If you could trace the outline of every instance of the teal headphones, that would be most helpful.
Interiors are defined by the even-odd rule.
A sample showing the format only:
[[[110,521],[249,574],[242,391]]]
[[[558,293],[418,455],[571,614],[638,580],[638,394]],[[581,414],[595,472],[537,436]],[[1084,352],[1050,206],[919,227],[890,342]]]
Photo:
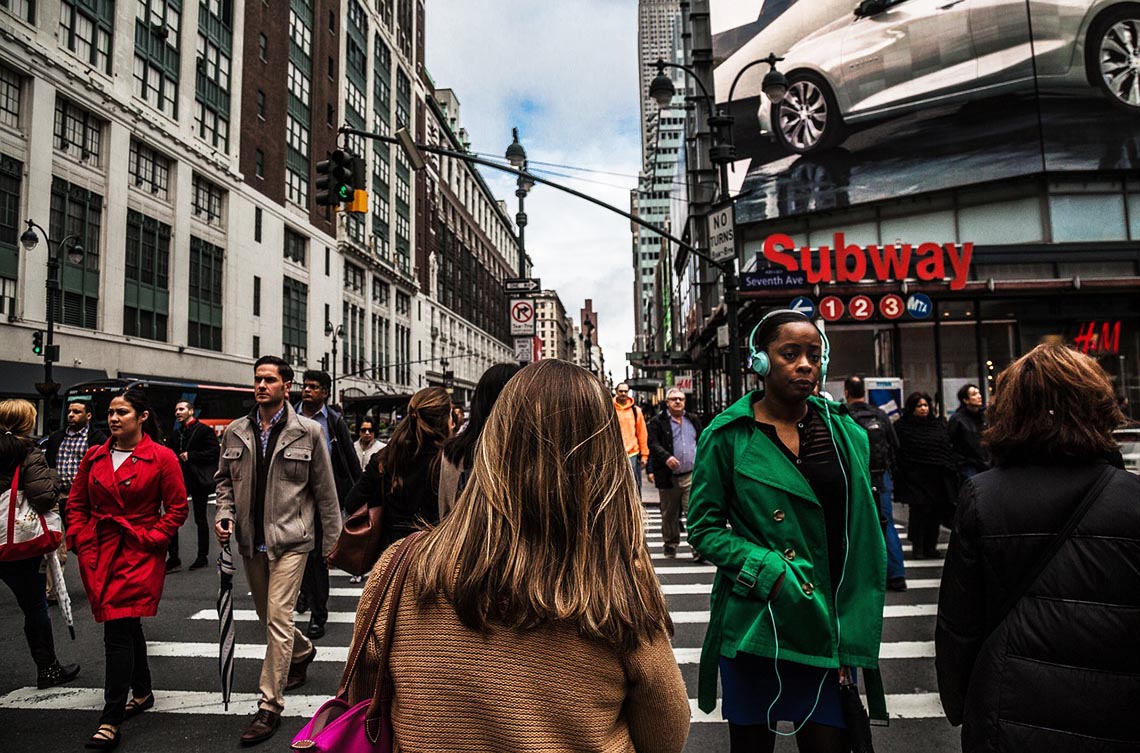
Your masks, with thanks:
[[[765,314],[753,328],[749,337],[749,353],[748,366],[757,374],[762,377],[766,376],[770,371],[771,367],[770,357],[766,350],[757,350],[755,344],[755,335],[765,321],[774,315],[789,313],[801,317],[803,321],[813,325],[820,335],[822,344],[820,390],[824,389],[830,357],[830,345],[827,336],[811,319],[799,312],[789,309],[775,309]]]

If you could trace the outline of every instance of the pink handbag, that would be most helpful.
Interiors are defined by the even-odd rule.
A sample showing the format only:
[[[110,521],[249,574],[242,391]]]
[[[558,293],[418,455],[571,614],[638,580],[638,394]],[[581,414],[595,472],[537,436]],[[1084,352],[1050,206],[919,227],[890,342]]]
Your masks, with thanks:
[[[387,600],[392,604],[383,627],[385,638],[379,662],[379,678],[373,697],[350,707],[346,700],[351,681],[372,630],[363,630],[355,637],[336,697],[323,704],[314,716],[292,740],[292,750],[316,753],[391,753],[393,749],[393,734],[390,713],[393,690],[388,671],[388,661],[394,633],[398,606],[412,554],[423,533],[417,532],[402,540],[395,555],[383,572],[379,597],[374,601],[366,625],[375,625],[382,604]]]

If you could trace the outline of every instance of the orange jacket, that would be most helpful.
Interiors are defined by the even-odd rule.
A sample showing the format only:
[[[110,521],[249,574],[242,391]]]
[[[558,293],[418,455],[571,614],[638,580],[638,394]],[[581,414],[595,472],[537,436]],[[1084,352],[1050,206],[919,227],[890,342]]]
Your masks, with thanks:
[[[621,429],[626,454],[630,456],[640,454],[643,459],[647,459],[649,455],[646,424],[642,410],[636,407],[633,401],[624,406],[620,405],[615,397],[614,404]]]

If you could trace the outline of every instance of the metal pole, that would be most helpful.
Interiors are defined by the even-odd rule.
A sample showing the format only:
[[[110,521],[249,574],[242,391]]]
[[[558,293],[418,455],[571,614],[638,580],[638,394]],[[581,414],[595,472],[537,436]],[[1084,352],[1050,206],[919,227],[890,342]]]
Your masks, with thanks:
[[[337,370],[337,331],[334,330],[332,338],[332,370],[331,381],[332,393],[330,397],[333,404],[336,404],[336,392]]]
[[[516,195],[518,198],[518,204],[519,208],[516,217],[516,223],[518,227],[519,262],[519,269],[518,273],[520,278],[526,278],[525,228],[527,224],[527,216],[524,209],[524,202],[527,191],[524,188],[523,177],[520,175],[517,181]],[[527,168],[525,161],[521,170],[525,172]]]

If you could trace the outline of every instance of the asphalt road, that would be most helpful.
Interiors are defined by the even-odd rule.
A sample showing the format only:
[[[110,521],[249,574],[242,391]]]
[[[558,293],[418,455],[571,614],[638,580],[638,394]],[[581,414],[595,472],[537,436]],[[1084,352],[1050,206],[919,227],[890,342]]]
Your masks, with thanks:
[[[129,753],[187,753],[239,750],[238,735],[256,706],[256,690],[264,635],[252,616],[252,603],[240,573],[235,582],[235,609],[239,610],[235,697],[228,712],[222,708],[217,677],[216,570],[211,567],[193,572],[184,571],[170,575],[158,617],[144,621],[157,700],[156,708],[125,724],[122,751]],[[84,670],[72,684],[48,691],[35,690],[35,674],[22,634],[22,618],[8,589],[0,588],[0,631],[8,638],[0,643],[0,723],[4,738],[0,748],[5,753],[83,751],[83,743],[97,726],[103,675],[102,628],[94,623],[72,562],[66,572],[74,604],[77,640],[70,641],[57,608],[52,611],[60,660],[81,662]],[[958,732],[943,719],[937,698],[933,659],[934,612],[942,561],[909,563],[910,592],[888,594],[882,663],[892,718],[890,728],[875,728],[877,751],[944,753],[960,751]],[[688,753],[727,751],[727,729],[718,712],[703,714],[696,709],[697,661],[706,626],[713,568],[693,564],[683,543],[676,561],[662,558],[656,494],[646,486],[647,520],[651,547],[676,625],[674,645],[694,710]],[[337,686],[351,636],[353,614],[361,586],[350,585],[345,574],[333,574],[330,621],[305,687],[288,695],[282,730],[273,740],[252,750],[285,751],[293,734]],[[186,527],[181,535],[185,563],[195,533]],[[793,740],[780,740],[777,751],[795,751]]]

